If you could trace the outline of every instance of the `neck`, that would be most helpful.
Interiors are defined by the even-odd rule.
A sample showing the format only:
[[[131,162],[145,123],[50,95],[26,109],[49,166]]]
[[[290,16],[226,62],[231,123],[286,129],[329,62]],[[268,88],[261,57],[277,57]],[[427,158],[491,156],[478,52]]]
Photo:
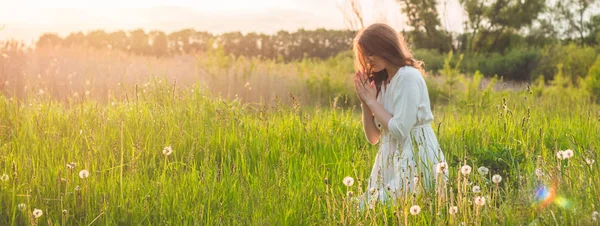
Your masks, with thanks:
[[[391,82],[391,80],[395,75],[399,69],[399,67],[392,65],[390,65],[386,67],[386,70],[388,74],[388,78],[386,82],[387,83],[389,83],[390,80]]]

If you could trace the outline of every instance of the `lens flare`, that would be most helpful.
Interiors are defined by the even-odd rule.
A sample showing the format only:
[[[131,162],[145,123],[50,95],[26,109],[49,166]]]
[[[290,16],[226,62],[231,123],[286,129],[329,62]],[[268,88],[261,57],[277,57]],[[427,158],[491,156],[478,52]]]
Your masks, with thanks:
[[[552,187],[540,186],[536,189],[535,196],[536,201],[535,203],[538,207],[539,209],[543,209],[547,207],[549,205],[553,203],[559,207],[563,208],[567,208],[570,207],[570,201],[566,198],[562,196],[556,194],[556,188]]]

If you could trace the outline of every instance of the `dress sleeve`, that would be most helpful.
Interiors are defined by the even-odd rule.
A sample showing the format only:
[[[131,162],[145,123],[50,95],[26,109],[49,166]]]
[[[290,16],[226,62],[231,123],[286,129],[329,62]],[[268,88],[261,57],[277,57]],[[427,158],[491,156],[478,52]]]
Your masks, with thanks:
[[[419,102],[421,99],[421,92],[419,84],[419,76],[421,76],[419,72],[410,70],[405,74],[399,74],[396,76],[406,76],[399,81],[398,81],[394,88],[393,94],[393,108],[392,117],[388,122],[388,130],[393,137],[400,140],[404,140],[409,135],[412,128],[417,122],[418,108]]]

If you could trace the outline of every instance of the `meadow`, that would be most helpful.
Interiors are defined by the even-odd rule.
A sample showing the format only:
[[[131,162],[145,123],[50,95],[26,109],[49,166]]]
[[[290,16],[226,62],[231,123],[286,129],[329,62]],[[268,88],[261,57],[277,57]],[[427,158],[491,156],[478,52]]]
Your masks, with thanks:
[[[447,184],[440,185],[441,191],[406,194],[394,205],[375,204],[374,208],[358,212],[353,198],[366,192],[366,184],[378,147],[368,143],[362,131],[359,104],[350,84],[353,74],[351,54],[343,54],[324,60],[307,59],[288,63],[275,61],[229,57],[219,50],[205,54],[162,58],[127,55],[119,52],[82,49],[41,49],[25,51],[5,48],[2,57],[3,94],[0,98],[0,225],[328,225],[337,224],[468,225],[598,225],[600,174],[597,163],[600,127],[600,105],[589,91],[558,74],[549,83],[539,79],[529,84],[507,82],[479,74],[462,74],[450,64],[426,77],[435,114],[434,129],[446,157],[450,179]],[[352,177],[354,183],[344,182],[345,177]]]

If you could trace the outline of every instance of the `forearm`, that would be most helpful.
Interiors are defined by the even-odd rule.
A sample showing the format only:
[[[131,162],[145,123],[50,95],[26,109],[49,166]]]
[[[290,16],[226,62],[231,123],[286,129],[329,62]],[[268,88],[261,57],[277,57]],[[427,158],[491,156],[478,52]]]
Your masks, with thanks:
[[[370,108],[364,103],[361,104],[362,109],[363,121],[363,129],[368,141],[372,144],[376,144],[377,143],[379,139],[380,131],[375,124],[372,111],[371,112]]]
[[[388,130],[388,123],[393,116],[384,109],[382,105],[378,102],[377,101],[373,101],[368,103],[367,104],[370,111],[374,116],[382,125],[381,125],[384,129]]]

